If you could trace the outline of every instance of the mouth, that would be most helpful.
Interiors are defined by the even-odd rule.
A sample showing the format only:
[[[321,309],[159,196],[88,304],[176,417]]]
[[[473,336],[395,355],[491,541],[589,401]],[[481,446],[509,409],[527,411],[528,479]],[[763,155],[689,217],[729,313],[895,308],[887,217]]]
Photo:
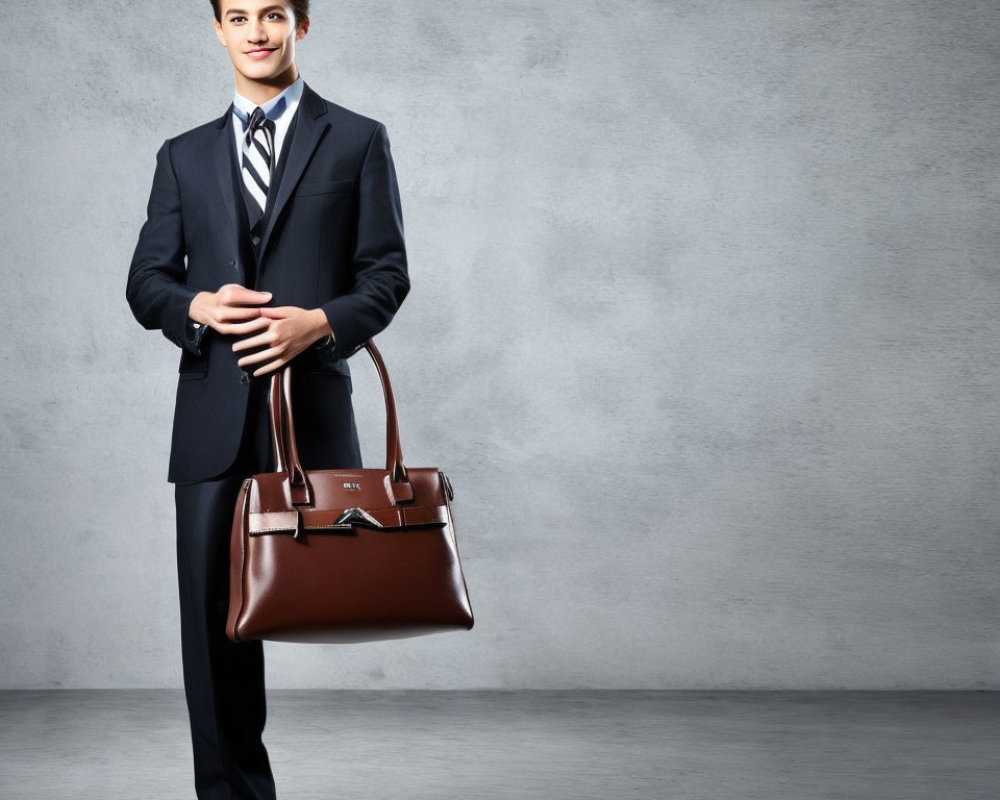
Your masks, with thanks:
[[[277,50],[277,47],[271,48],[256,48],[245,52],[245,55],[256,60],[264,59]]]

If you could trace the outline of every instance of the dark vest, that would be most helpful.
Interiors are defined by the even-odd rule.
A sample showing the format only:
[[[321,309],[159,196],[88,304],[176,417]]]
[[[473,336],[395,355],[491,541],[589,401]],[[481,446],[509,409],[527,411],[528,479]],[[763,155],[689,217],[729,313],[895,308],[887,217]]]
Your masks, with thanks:
[[[234,172],[234,185],[238,193],[237,206],[243,209],[243,214],[237,214],[239,222],[239,239],[241,250],[241,259],[247,272],[245,276],[245,285],[252,289],[256,288],[259,259],[259,245],[272,213],[273,205],[281,182],[297,124],[298,112],[297,108],[285,137],[274,172],[271,177],[266,206],[264,213],[254,226],[250,227],[247,209],[249,194],[245,187],[240,166],[241,153],[237,153],[231,161]]]

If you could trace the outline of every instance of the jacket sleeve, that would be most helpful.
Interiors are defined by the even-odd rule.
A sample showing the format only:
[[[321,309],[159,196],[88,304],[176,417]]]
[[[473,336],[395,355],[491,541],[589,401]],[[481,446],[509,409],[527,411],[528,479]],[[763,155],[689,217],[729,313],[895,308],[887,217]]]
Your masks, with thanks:
[[[186,285],[184,233],[179,189],[170,154],[170,140],[166,140],[158,152],[155,172],[147,208],[147,218],[140,232],[130,267],[126,287],[126,298],[135,317],[146,329],[160,329],[168,339],[196,355],[200,354],[199,345],[206,328],[195,328],[188,318],[189,305],[197,292]]]
[[[380,122],[372,135],[360,174],[356,242],[353,254],[354,282],[349,292],[322,305],[334,336],[335,349],[337,357],[346,358],[361,348],[365,342],[387,326],[407,294],[409,286],[401,207],[395,171],[385,128]]]

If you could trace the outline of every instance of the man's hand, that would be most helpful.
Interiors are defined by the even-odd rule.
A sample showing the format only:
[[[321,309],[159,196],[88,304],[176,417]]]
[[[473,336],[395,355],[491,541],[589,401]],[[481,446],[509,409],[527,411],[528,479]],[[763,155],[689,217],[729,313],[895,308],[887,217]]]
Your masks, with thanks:
[[[265,348],[239,359],[238,365],[243,368],[255,365],[262,365],[252,373],[257,377],[278,369],[321,338],[332,334],[325,313],[320,309],[308,310],[293,306],[265,307],[256,309],[261,317],[254,323],[263,323],[267,326],[263,332],[244,338],[233,345],[234,352]]]
[[[260,292],[251,290],[237,284],[227,284],[215,292],[204,291],[197,294],[191,302],[188,313],[189,318],[195,322],[209,326],[221,334],[245,335],[264,329],[269,325],[269,321],[261,319],[261,305],[271,301],[272,296],[270,292]]]

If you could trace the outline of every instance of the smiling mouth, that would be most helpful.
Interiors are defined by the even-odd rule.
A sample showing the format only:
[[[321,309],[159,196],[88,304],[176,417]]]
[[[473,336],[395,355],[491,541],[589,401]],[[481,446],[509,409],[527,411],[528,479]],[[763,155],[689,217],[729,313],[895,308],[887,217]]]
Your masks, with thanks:
[[[257,49],[246,51],[245,55],[252,56],[263,57],[278,49],[276,48],[257,48]]]

